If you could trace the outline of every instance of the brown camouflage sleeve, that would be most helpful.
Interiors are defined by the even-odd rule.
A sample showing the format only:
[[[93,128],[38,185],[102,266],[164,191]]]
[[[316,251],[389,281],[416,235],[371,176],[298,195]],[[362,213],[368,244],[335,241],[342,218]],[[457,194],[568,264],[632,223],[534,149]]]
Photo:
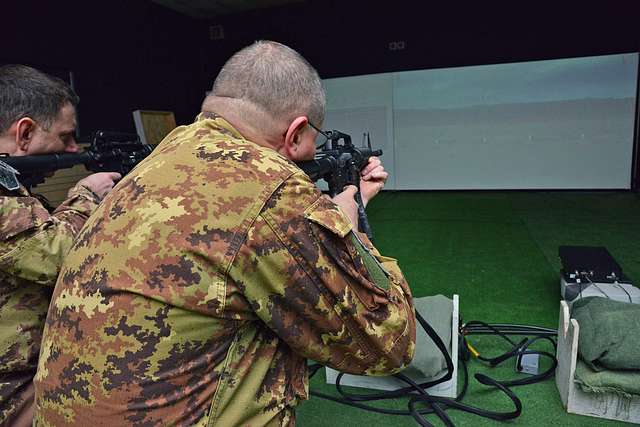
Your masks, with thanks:
[[[366,238],[353,233],[350,221],[340,208],[331,201],[323,197],[305,175],[295,173],[272,196],[251,229],[244,245],[239,252],[229,275],[240,287],[257,315],[297,353],[344,372],[373,375],[387,375],[400,370],[411,362],[415,345],[415,321],[410,290],[395,260],[380,255]]]
[[[97,207],[99,200],[92,192],[84,187],[77,185],[68,192],[70,197],[50,214],[38,199],[29,196],[7,197],[0,197],[0,209],[3,226],[0,232],[0,271],[14,277],[49,286],[53,286],[65,255],[71,246],[75,237],[93,210]]]

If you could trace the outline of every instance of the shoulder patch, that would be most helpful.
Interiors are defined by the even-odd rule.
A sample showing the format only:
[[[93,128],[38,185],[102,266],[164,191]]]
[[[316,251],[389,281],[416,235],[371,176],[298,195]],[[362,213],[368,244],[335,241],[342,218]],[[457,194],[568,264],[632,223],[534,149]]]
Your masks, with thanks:
[[[343,238],[352,230],[353,226],[350,220],[344,212],[334,203],[324,197],[320,197],[318,200],[305,210],[305,218],[325,228]]]

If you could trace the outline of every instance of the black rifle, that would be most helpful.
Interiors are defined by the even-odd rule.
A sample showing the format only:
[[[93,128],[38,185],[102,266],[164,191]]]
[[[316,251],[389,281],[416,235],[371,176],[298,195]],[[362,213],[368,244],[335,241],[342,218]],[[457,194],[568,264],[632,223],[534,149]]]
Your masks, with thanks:
[[[322,149],[317,152],[314,160],[297,164],[314,182],[323,178],[328,184],[330,198],[342,192],[347,185],[355,185],[358,189],[355,198],[358,205],[358,211],[359,231],[366,233],[369,238],[373,241],[373,234],[366,215],[363,202],[360,193],[360,173],[368,163],[370,157],[382,155],[382,149],[373,150],[367,133],[368,147],[355,147],[352,142],[351,136],[336,130],[324,132],[327,140]]]
[[[0,161],[14,168],[19,174],[16,179],[27,188],[33,187],[45,181],[46,175],[57,170],[72,167],[78,164],[83,164],[87,170],[94,172],[118,172],[123,176],[129,172],[134,166],[151,153],[153,148],[149,145],[142,143],[136,134],[105,131],[96,131],[93,136],[90,147],[82,153],[65,153],[10,157],[0,155]]]

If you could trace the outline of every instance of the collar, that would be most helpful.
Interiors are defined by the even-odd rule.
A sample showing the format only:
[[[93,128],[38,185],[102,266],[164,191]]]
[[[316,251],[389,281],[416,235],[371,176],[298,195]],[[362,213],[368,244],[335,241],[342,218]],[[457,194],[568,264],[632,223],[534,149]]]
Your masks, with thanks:
[[[207,121],[212,122],[211,124],[218,129],[222,129],[234,137],[240,139],[245,139],[238,130],[235,129],[230,123],[217,113],[209,111],[203,111],[196,116],[195,122],[203,122]]]

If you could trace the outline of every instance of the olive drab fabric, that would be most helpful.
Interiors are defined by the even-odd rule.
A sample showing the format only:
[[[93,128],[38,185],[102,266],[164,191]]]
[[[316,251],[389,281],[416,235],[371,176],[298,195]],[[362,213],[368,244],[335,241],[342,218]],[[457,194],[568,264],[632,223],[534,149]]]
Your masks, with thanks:
[[[29,194],[23,187],[12,193],[0,188],[0,425],[11,424],[14,416],[33,401],[32,379],[35,374],[43,327],[52,290],[64,256],[72,244],[73,239],[99,202],[87,188],[76,186],[70,190],[70,197],[52,213],[48,212],[38,199]]]
[[[271,149],[246,141],[227,121],[212,113],[201,113],[193,124],[175,129],[106,198],[87,223],[70,252],[59,277],[48,314],[36,382],[36,425],[208,425],[231,426],[294,425],[296,403],[308,397],[307,357],[344,371],[376,375],[394,373],[410,363],[414,351],[415,325],[410,291],[394,259],[381,257],[364,235],[352,240],[351,224],[341,209],[323,195],[296,165]],[[373,282],[368,269],[379,269],[386,278],[385,287]],[[366,266],[363,257],[374,257]]]

